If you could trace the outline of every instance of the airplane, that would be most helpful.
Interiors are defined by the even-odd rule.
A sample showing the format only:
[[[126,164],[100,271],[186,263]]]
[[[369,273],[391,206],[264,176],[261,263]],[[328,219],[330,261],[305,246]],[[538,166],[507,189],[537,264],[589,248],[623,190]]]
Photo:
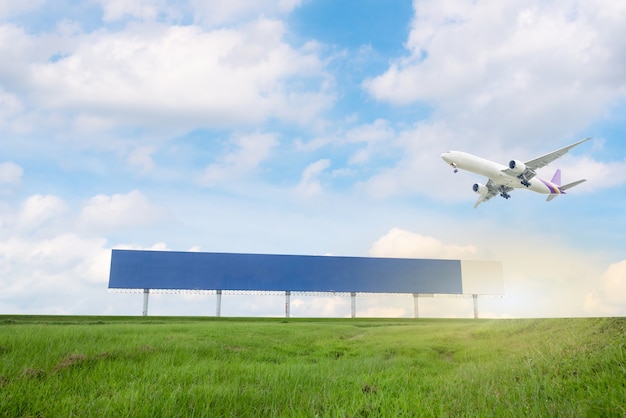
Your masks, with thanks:
[[[505,199],[510,199],[510,192],[516,188],[525,188],[541,194],[548,194],[547,202],[561,194],[566,194],[567,190],[586,181],[583,179],[561,186],[561,172],[558,168],[550,181],[540,178],[536,174],[536,170],[545,166],[564,155],[571,149],[591,139],[586,138],[575,143],[550,153],[526,162],[511,160],[507,166],[502,165],[461,151],[449,151],[441,154],[441,158],[454,169],[455,174],[461,169],[485,176],[489,179],[486,185],[479,183],[473,184],[473,191],[480,195],[474,206],[474,209],[480,204],[489,200],[498,194]]]

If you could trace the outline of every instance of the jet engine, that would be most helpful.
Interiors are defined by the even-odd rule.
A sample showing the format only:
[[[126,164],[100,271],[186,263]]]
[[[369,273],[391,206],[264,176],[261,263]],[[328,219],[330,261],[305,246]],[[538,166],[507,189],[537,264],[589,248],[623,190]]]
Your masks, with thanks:
[[[487,186],[484,185],[479,183],[477,183],[473,185],[473,191],[478,194],[483,195],[483,196],[487,194],[489,190],[488,190]]]
[[[509,168],[514,171],[514,172],[519,174],[524,173],[526,169],[526,165],[522,162],[515,160],[511,160],[509,163]]]

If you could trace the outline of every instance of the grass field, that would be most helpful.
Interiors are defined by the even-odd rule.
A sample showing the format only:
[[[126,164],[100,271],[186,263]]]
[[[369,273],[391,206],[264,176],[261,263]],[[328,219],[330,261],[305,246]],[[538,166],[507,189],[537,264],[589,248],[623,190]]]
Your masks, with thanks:
[[[210,417],[299,416],[361,417],[432,416],[587,416],[626,417],[626,318],[517,320],[274,319],[155,317],[76,317],[0,316],[0,416],[21,417],[121,416],[130,417],[187,416]]]

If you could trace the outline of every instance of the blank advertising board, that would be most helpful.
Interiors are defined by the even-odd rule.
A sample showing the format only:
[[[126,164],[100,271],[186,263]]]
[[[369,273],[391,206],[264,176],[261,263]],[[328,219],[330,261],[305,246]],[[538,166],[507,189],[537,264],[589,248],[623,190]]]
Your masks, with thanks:
[[[109,289],[211,290],[242,291],[343,292],[370,293],[411,293],[460,294],[464,292],[463,270],[467,270],[459,260],[325,256],[223,253],[127,250],[112,250]],[[499,262],[482,262],[489,272],[488,278],[480,279],[480,264],[472,264],[470,270],[472,278],[471,290],[483,293],[498,293],[501,289],[501,267]]]

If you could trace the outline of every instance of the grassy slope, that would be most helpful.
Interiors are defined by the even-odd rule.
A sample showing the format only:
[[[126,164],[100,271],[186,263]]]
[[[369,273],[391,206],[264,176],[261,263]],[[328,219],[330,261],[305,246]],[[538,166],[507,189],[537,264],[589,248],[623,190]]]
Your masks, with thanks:
[[[0,316],[0,416],[403,416],[626,416],[626,319],[468,320],[400,320],[352,319],[348,320],[266,319],[48,317]]]

